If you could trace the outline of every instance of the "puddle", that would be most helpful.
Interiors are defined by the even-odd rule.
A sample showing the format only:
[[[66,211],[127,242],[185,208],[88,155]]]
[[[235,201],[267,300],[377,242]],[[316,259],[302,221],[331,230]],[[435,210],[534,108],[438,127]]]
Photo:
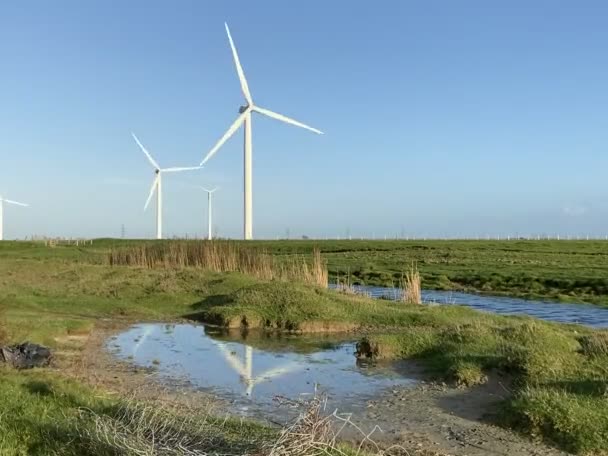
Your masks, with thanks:
[[[604,308],[585,304],[574,304],[537,300],[530,300],[515,298],[473,294],[457,292],[424,290],[422,294],[423,301],[443,305],[464,305],[483,311],[506,315],[526,315],[545,320],[563,323],[574,323],[599,328],[608,328],[608,308]],[[398,299],[401,290],[394,288],[367,286],[353,286],[356,290],[366,293],[376,298]]]
[[[339,407],[343,411],[352,411],[365,407],[365,401],[389,388],[414,384],[416,381],[401,374],[399,364],[370,364],[356,359],[354,342],[330,336],[287,336],[275,337],[252,335],[236,337],[206,330],[205,326],[190,324],[138,324],[108,341],[108,349],[120,359],[144,367],[153,368],[164,384],[209,390],[232,403],[237,411],[248,414],[276,409],[276,395],[292,399],[302,399],[314,395],[316,391],[327,395],[329,407]]]

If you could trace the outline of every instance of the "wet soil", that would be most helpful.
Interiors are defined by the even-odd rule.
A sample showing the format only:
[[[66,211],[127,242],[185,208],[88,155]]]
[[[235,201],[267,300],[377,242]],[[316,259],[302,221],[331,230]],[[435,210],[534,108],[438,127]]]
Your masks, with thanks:
[[[444,384],[438,384],[421,382],[417,387],[408,389],[395,389],[387,392],[377,399],[367,402],[367,411],[358,421],[363,428],[372,429],[375,424],[384,432],[374,434],[376,440],[380,440],[386,445],[397,444],[414,454],[435,454],[461,456],[479,456],[483,455],[508,456],[554,456],[568,454],[539,442],[533,442],[528,438],[492,424],[499,405],[509,394],[507,382],[499,378],[492,378],[486,385],[464,389],[450,387]]]

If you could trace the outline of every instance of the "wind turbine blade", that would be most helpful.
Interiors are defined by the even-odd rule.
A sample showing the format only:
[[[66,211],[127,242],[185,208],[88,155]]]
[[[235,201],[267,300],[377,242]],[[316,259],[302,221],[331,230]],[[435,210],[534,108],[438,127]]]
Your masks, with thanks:
[[[161,168],[161,172],[176,172],[193,170],[197,170],[202,168],[202,166],[198,166],[194,167],[173,167],[162,169]]]
[[[155,161],[151,155],[141,143],[138,139],[134,133],[131,134],[138,145],[147,157],[152,165],[156,168],[154,169],[160,169],[160,165]]]
[[[213,193],[217,190],[218,190],[219,187],[216,187],[210,190],[204,187],[201,186],[199,187],[208,193]]]
[[[223,145],[236,131],[241,125],[244,121],[246,117],[249,112],[249,108],[241,114],[225,133],[215,146],[211,149],[203,160],[200,164],[201,166],[205,164]]]
[[[233,55],[242,90],[246,100],[249,105],[253,104],[252,103],[252,99],[245,76],[241,65],[240,60],[229,29],[229,28],[226,22],[225,26],[228,37]]]
[[[311,131],[318,134],[324,134],[319,130],[314,128],[295,120],[278,113],[257,106],[253,106],[253,110],[259,113],[280,121],[300,127]]]
[[[153,181],[150,191],[150,192],[144,207],[144,211],[146,210],[148,206],[157,187],[159,179],[160,179],[160,175],[157,175]]]
[[[6,199],[2,199],[2,201],[3,201],[10,204],[17,205],[25,207],[27,207],[30,205],[23,203],[22,203],[15,201]]]

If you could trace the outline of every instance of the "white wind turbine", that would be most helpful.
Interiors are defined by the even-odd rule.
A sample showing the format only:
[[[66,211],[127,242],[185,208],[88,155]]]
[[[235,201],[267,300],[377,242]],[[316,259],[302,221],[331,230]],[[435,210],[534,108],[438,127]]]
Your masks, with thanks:
[[[323,134],[321,131],[306,125],[293,119],[261,107],[254,105],[235,46],[233,41],[227,24],[224,25],[226,29],[243,94],[245,98],[246,105],[240,107],[239,112],[240,114],[222,137],[201,162],[201,166],[205,164],[237,130],[244,123],[244,238],[247,240],[252,239],[253,235],[252,230],[252,112],[256,112],[275,119],[309,130],[318,134]]]
[[[132,134],[133,138],[144,153],[154,168],[155,172],[155,177],[152,184],[149,195],[144,207],[144,210],[146,210],[150,202],[155,191],[157,195],[157,221],[156,223],[157,239],[162,239],[162,174],[168,172],[177,172],[193,170],[198,170],[203,166],[191,167],[179,167],[161,168],[159,164],[155,161],[151,155],[141,143],[133,132]]]
[[[206,192],[207,192],[208,196],[208,240],[212,240],[212,194],[219,189],[216,187],[210,190],[204,187],[200,186],[198,187],[200,188]]]
[[[3,240],[3,217],[4,203],[21,206],[26,207],[28,206],[28,204],[22,203],[15,201],[3,198],[4,197],[0,196],[0,241]]]

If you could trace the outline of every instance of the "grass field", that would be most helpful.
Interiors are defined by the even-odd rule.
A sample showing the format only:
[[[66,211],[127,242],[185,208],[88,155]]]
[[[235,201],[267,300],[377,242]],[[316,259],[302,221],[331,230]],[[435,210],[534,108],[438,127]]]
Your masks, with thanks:
[[[428,289],[457,290],[532,298],[540,298],[608,305],[608,241],[442,241],[362,240],[324,241],[302,240],[282,241],[248,241],[248,246],[264,250],[286,261],[298,255],[310,255],[317,246],[327,261],[330,279],[334,281],[339,277],[357,284],[395,286],[412,263],[416,263],[421,273],[423,287]],[[58,247],[54,249],[39,249],[40,244],[22,243],[17,247],[9,243],[4,247],[0,246],[0,255],[8,256],[41,257],[48,255],[103,261],[106,252],[112,248],[119,248],[143,243],[148,241],[111,240],[94,240],[93,245],[76,248]]]
[[[403,273],[412,263],[416,263],[422,275],[423,287],[428,289],[459,290],[534,298],[547,298],[574,302],[581,301],[604,305],[608,305],[608,241],[422,241],[354,241],[271,241],[257,244],[277,254],[287,255],[308,253],[315,245],[319,246],[328,262],[330,277],[350,277],[353,283],[384,286],[397,285]]]
[[[0,243],[0,335],[5,341],[18,342],[25,340],[42,343],[60,351],[79,349],[66,336],[90,332],[103,319],[128,321],[172,320],[189,316],[230,326],[243,324],[280,329],[330,330],[359,328],[365,335],[361,349],[385,358],[416,358],[426,365],[431,375],[472,386],[498,370],[512,379],[513,396],[504,403],[501,423],[544,439],[578,454],[608,454],[608,333],[537,321],[529,318],[492,316],[461,307],[424,307],[364,298],[291,282],[265,281],[237,273],[213,273],[195,268],[160,268],[110,267],[104,260],[110,247],[125,247],[129,243],[103,240],[86,247],[47,247],[31,243]],[[97,440],[80,442],[75,446],[58,435],[75,436],[80,408],[86,407],[111,420],[116,414],[121,400],[77,383],[48,368],[20,374],[5,368],[0,369],[0,454],[100,454]],[[525,273],[524,258],[537,257],[543,275],[559,269],[565,274],[569,259],[574,257],[581,270],[573,269],[582,282],[585,275],[601,274],[602,243],[523,243],[526,249],[516,250],[518,242],[498,244],[502,250],[492,253],[491,245],[458,243],[453,253],[454,263],[434,263],[430,260],[445,255],[449,246],[436,241],[420,249],[416,243],[394,243],[396,252],[387,251],[386,268],[416,260],[426,279],[433,267],[449,267],[455,274],[468,257],[471,270],[491,272],[492,258],[510,258],[519,265],[504,262],[501,274]],[[330,270],[345,269],[362,257],[381,265],[383,248],[391,246],[392,241],[362,244],[355,251],[356,241],[346,241],[349,251],[339,243],[318,244],[329,260]],[[310,254],[315,242],[258,242],[253,245],[283,256]],[[230,429],[216,430],[230,442]],[[415,251],[427,252],[412,258]],[[564,253],[555,251],[563,245]],[[583,258],[590,258],[586,268]]]

